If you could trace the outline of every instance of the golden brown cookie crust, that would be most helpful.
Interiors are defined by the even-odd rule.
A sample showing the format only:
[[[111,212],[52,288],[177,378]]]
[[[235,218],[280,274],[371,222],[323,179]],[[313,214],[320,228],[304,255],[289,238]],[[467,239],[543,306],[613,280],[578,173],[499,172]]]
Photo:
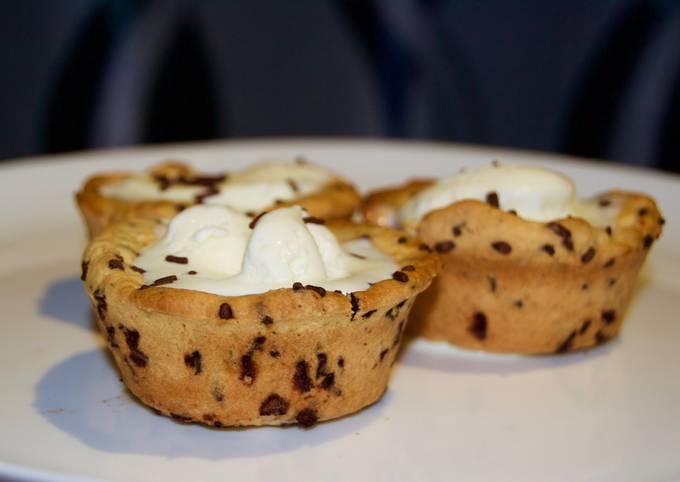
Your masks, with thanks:
[[[198,422],[214,426],[274,425],[298,423],[304,426],[350,414],[376,401],[386,389],[391,366],[394,362],[409,311],[417,295],[428,286],[440,267],[439,257],[419,248],[419,243],[401,232],[340,221],[327,224],[341,241],[368,235],[377,248],[393,257],[401,267],[393,279],[379,281],[367,290],[345,295],[309,287],[286,288],[255,295],[228,297],[195,291],[158,286],[141,289],[144,276],[134,268],[134,260],[140,250],[155,240],[157,223],[151,220],[134,218],[107,227],[86,249],[83,260],[83,279],[100,327],[127,387],[142,401],[160,413],[188,422]]]
[[[418,299],[411,313],[410,332],[434,340],[443,340],[465,348],[495,352],[531,354],[559,353],[591,347],[614,337],[619,333],[638,273],[652,244],[661,234],[663,219],[653,199],[643,194],[612,191],[598,196],[603,209],[617,209],[616,221],[609,228],[598,228],[579,218],[569,218],[547,223],[529,221],[479,201],[462,201],[428,213],[417,226],[417,236],[442,256],[444,267],[432,285]],[[393,202],[392,209],[396,212],[415,192],[395,188],[373,194],[361,209],[366,213],[374,212],[378,204]]]
[[[163,200],[153,201],[126,201],[105,196],[100,192],[103,187],[123,180],[135,173],[127,172],[123,173],[107,173],[95,175],[87,179],[80,191],[76,195],[76,202],[86,224],[90,238],[94,237],[105,227],[111,223],[130,217],[137,217],[153,219],[170,219],[180,211],[193,204]],[[328,220],[349,218],[360,202],[360,197],[355,188],[341,177],[334,177],[317,192],[286,202],[280,203],[264,210],[294,205],[302,206],[313,216]],[[160,164],[150,169],[149,173],[153,176],[162,176],[170,180],[182,177],[197,177],[201,175],[188,165],[172,161]]]

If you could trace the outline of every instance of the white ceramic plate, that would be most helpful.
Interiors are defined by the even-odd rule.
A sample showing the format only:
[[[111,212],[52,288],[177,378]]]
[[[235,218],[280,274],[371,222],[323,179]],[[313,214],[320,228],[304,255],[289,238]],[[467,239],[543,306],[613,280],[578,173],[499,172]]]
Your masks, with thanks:
[[[311,480],[491,480],[638,481],[680,479],[680,228],[680,178],[664,174],[548,155],[437,144],[362,141],[354,142],[292,140],[202,144],[72,154],[0,164],[0,330],[0,479],[37,480]],[[491,161],[537,163],[553,166],[572,176],[584,196],[614,186],[654,194],[669,221],[662,239],[653,248],[620,338],[590,352],[554,357],[500,357],[459,352],[447,346],[417,342],[406,347],[400,363],[396,365],[389,390],[379,403],[353,416],[305,430],[294,427],[227,430],[182,425],[154,414],[128,395],[103,350],[78,278],[84,235],[71,197],[86,175],[109,168],[140,168],[167,158],[185,159],[207,170],[230,169],[260,160],[300,155],[329,166],[357,182],[362,189],[398,182],[410,176],[446,175],[459,168]]]

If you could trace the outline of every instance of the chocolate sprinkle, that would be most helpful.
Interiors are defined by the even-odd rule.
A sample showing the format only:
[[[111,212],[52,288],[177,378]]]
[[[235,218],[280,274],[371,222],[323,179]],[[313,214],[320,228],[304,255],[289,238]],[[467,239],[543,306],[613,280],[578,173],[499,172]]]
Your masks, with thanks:
[[[585,333],[588,329],[590,326],[592,322],[592,320],[588,319],[583,323],[579,330],[579,334],[581,335]]]
[[[310,391],[313,385],[308,372],[308,364],[305,360],[301,360],[296,363],[295,372],[293,378],[293,385],[296,390],[304,393]]]
[[[484,340],[486,338],[487,328],[487,319],[485,315],[481,312],[474,313],[472,322],[469,328],[470,333],[475,337],[480,340]]]
[[[407,274],[401,271],[396,271],[392,274],[392,278],[397,281],[400,282],[404,283],[408,282],[409,278]]]
[[[431,250],[429,246],[425,243],[421,243],[418,247],[419,250],[424,251],[430,252]]]
[[[171,263],[184,264],[188,264],[188,260],[189,261],[187,257],[183,257],[171,255],[167,255],[164,260]]]
[[[81,278],[80,276],[81,281],[85,281],[88,273],[89,263],[90,262],[84,261],[81,264]]]
[[[497,286],[497,282],[494,276],[488,276],[487,279],[488,279],[490,291],[493,293],[496,292]]]
[[[512,248],[510,244],[504,241],[496,241],[492,243],[491,244],[492,248],[494,249],[498,252],[504,255],[505,255],[509,254],[512,250]]]
[[[399,244],[403,244],[407,242],[407,237],[405,236],[400,236],[397,241]]]
[[[434,246],[434,249],[439,253],[445,253],[449,252],[455,248],[455,243],[452,241],[439,241],[441,242],[437,242]]]
[[[310,216],[308,217],[304,217],[303,220],[304,223],[314,224],[323,225],[326,223],[323,219],[316,217]]]
[[[302,283],[298,282],[294,282],[292,286],[292,288],[294,291],[298,291],[304,289],[304,285]]]
[[[231,307],[228,303],[222,303],[219,308],[219,317],[222,319],[232,319],[234,318],[233,313],[233,311]]]
[[[202,372],[202,362],[201,364],[202,358],[200,352],[196,350],[190,354],[186,354],[184,357],[184,361],[187,366],[194,369],[194,374],[197,375]]]
[[[581,257],[581,262],[585,264],[590,262],[594,257],[596,253],[596,251],[594,247],[590,247]]]
[[[555,222],[549,222],[546,226],[550,229],[557,235],[562,238],[564,247],[571,251],[574,249],[573,242],[571,238],[571,231],[566,228],[560,224]]]
[[[197,271],[193,270],[191,270],[186,273],[189,275],[196,275],[197,273]]]
[[[295,194],[299,193],[299,187],[297,183],[292,179],[287,179],[286,181],[293,191]]]
[[[318,421],[318,417],[316,411],[310,408],[305,408],[298,413],[296,417],[296,421],[303,427],[308,428],[314,426]]]
[[[142,268],[132,265],[131,268],[134,271],[141,274],[143,274],[147,271]]]
[[[611,236],[612,234],[612,230],[611,226],[606,226],[605,230],[608,235]]]
[[[614,265],[616,261],[616,259],[615,258],[611,258],[603,264],[603,268],[608,268]]]
[[[611,203],[612,202],[608,199],[601,199],[598,201],[598,205],[601,207],[606,207],[610,205]]]
[[[305,288],[309,290],[311,290],[315,292],[321,297],[325,297],[326,295],[326,290],[323,288],[318,286],[310,285],[306,285]]]
[[[375,309],[371,310],[370,310],[363,314],[362,317],[363,319],[367,319],[371,317],[377,310]]]
[[[365,260],[366,258],[367,257],[354,253],[348,253],[352,256],[358,259]]]
[[[380,352],[379,357],[380,361],[382,362],[387,353],[388,353],[389,349],[385,349]]]
[[[170,284],[178,279],[176,275],[172,275],[164,277],[163,277],[156,280],[152,283],[152,286],[157,286],[166,284]]]
[[[550,244],[544,244],[541,249],[549,255],[552,256],[554,256],[555,252],[554,246]]]
[[[402,266],[401,271],[410,272],[415,271],[415,267],[412,265],[407,265],[403,267]]]
[[[256,225],[260,218],[266,214],[266,210],[265,212],[262,212],[259,214],[254,218],[253,218],[249,224],[249,228],[252,229],[254,229]]]
[[[497,193],[492,191],[493,192],[489,192],[486,196],[486,202],[490,205],[495,208],[499,208],[499,198]]]
[[[455,237],[459,237],[462,233],[462,229],[463,225],[461,224],[459,225],[457,225],[452,228],[452,233],[454,236]]]
[[[288,401],[276,393],[272,393],[262,402],[260,406],[259,413],[262,416],[280,416],[285,415],[288,411],[290,405]]]

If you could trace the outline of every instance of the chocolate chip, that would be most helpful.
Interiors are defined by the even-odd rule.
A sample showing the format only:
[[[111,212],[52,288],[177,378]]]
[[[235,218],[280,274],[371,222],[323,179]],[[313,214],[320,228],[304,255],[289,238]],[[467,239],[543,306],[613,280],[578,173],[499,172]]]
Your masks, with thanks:
[[[263,349],[262,348],[262,347],[266,341],[266,337],[261,335],[253,339],[250,350],[251,353],[255,351]]]
[[[223,424],[219,421],[217,420],[212,423],[213,427],[218,428],[222,428],[223,426]]]
[[[191,270],[186,273],[189,275],[196,275],[197,273],[197,271],[193,270]]]
[[[338,367],[343,368],[344,368],[345,362],[344,358],[341,356],[339,357],[338,358],[337,363]]]
[[[497,193],[492,191],[492,192],[487,193],[486,198],[486,202],[493,207],[498,208],[499,208],[499,198]]]
[[[605,231],[610,237],[612,234],[612,230],[611,226],[606,226]]]
[[[601,330],[598,330],[596,333],[595,338],[596,344],[599,345],[607,341],[608,339]]]
[[[114,327],[110,326],[109,325],[106,329],[108,344],[113,348],[118,348],[119,346],[115,340],[115,331]]]
[[[572,331],[568,337],[559,345],[555,351],[556,354],[561,354],[566,352],[570,350],[572,346],[573,341],[576,335],[576,331]]]
[[[183,257],[171,255],[167,255],[164,260],[171,263],[183,264],[187,264],[189,260],[188,259],[187,257]]]
[[[326,290],[323,288],[318,286],[310,285],[306,285],[305,288],[309,290],[313,291],[319,295],[321,297],[325,297],[326,295]]]
[[[219,308],[219,317],[222,319],[232,319],[234,318],[233,313],[233,311],[231,307],[228,303],[222,303]]]
[[[326,374],[328,372],[326,371],[328,356],[324,353],[318,353],[317,356],[317,362],[316,379],[317,379]]]
[[[269,355],[273,358],[279,358],[280,356],[280,352],[277,350],[271,350],[269,353]]]
[[[265,399],[263,401],[260,406],[259,413],[262,416],[280,416],[284,415],[288,412],[289,408],[289,402],[285,399],[276,393],[272,393]]]
[[[601,314],[602,319],[605,324],[612,324],[616,319],[616,315],[615,310],[607,309],[609,310],[603,310]]]
[[[385,349],[381,351],[379,357],[380,361],[382,362],[387,353],[388,353],[389,349]]]
[[[615,258],[611,258],[603,264],[603,268],[608,268],[614,265],[616,261],[616,259]]]
[[[222,391],[217,387],[214,387],[212,391],[213,398],[218,402],[222,402],[224,399],[224,395]]]
[[[589,289],[589,284],[587,283],[583,283],[581,286],[581,290],[583,290],[584,291]]]
[[[571,232],[561,224],[555,222],[551,222],[545,225],[557,235],[562,238],[564,247],[569,250],[573,250],[573,242],[571,238]]]
[[[612,202],[608,199],[604,198],[598,201],[598,205],[601,207],[606,207],[610,205],[611,203]]]
[[[650,235],[646,235],[643,239],[643,246],[646,250],[647,249],[653,244],[654,240],[654,238]]]
[[[252,229],[254,229],[257,223],[262,216],[266,214],[266,212],[262,212],[259,214],[254,218],[253,218],[249,224],[249,228]]]
[[[303,290],[304,289],[304,285],[302,283],[298,282],[294,282],[292,286],[292,289],[295,291]]]
[[[109,269],[124,270],[124,264],[122,260],[118,258],[115,258],[108,261],[108,265]]]
[[[615,285],[617,280],[614,278],[609,278],[608,281],[608,287],[611,287]]]
[[[310,408],[305,408],[298,413],[296,417],[296,422],[303,427],[308,428],[314,426],[318,421],[318,417],[316,411]]]
[[[371,317],[377,310],[375,309],[371,310],[370,310],[363,314],[362,317],[363,319],[367,319]]]
[[[401,271],[396,271],[392,274],[392,278],[397,281],[400,282],[404,283],[408,282],[409,278],[407,274]]]
[[[504,255],[505,255],[509,254],[512,250],[512,248],[510,244],[504,241],[496,241],[492,243],[491,244],[492,248],[498,252]]]
[[[550,244],[544,244],[541,249],[549,255],[552,256],[554,256],[555,252],[554,246]]]
[[[401,271],[410,272],[415,271],[415,267],[412,265],[407,265],[403,267],[402,266]]]
[[[425,243],[421,243],[420,245],[419,243],[418,249],[422,251],[431,252],[431,250],[429,246]]]
[[[131,350],[136,350],[139,346],[140,335],[138,331],[134,329],[125,328],[124,333],[125,339],[128,346]]]
[[[81,264],[81,275],[80,279],[83,281],[85,281],[88,273],[89,263],[90,262],[84,261]]]
[[[293,385],[296,390],[304,393],[310,391],[313,386],[312,381],[309,376],[308,369],[308,364],[305,360],[301,360],[296,363],[294,376],[293,377]]]
[[[523,308],[524,305],[523,300],[519,299],[521,300],[516,300],[514,303],[515,307],[517,307],[519,309]]]
[[[176,203],[175,208],[178,213],[181,212],[186,209],[186,206],[181,204],[177,204]]]
[[[665,225],[666,221],[663,217],[659,217],[658,220],[658,225],[661,226]]]
[[[584,334],[588,329],[590,326],[592,322],[592,320],[588,319],[589,320],[585,320],[581,327],[580,326],[579,333],[580,335]]]
[[[399,310],[395,307],[391,307],[385,314],[385,316],[391,320],[395,320],[398,315]]]
[[[202,417],[203,420],[208,422],[212,422],[214,420],[215,416],[216,415],[210,414],[204,414]]]
[[[358,312],[360,308],[360,304],[359,300],[355,295],[354,293],[350,293],[351,313],[351,320],[354,320],[357,312]]]
[[[303,220],[304,223],[314,224],[323,225],[326,223],[323,219],[316,217],[310,216],[308,217],[304,217]]]
[[[200,352],[196,350],[190,354],[185,354],[184,359],[185,364],[190,368],[194,369],[194,375],[198,375],[202,370],[201,358],[202,359]]]
[[[100,320],[104,321],[106,317],[107,307],[106,296],[98,289],[93,293],[93,297],[96,302],[96,308],[97,314]]]
[[[470,333],[475,337],[480,340],[484,340],[486,338],[487,330],[487,319],[485,315],[481,312],[475,312],[473,316],[472,322],[469,328]]]
[[[143,274],[147,271],[142,268],[132,265],[131,268],[134,271],[141,274]]]
[[[273,323],[273,319],[270,316],[266,315],[261,319],[261,323],[265,325],[270,325]]]
[[[439,241],[441,242],[437,242],[434,246],[435,251],[439,253],[446,253],[452,251],[455,247],[455,243],[452,241]]]
[[[335,376],[334,373],[329,373],[324,376],[324,377],[320,384],[320,388],[325,390],[329,390],[334,384],[335,380]]]
[[[594,247],[590,247],[586,251],[581,257],[581,262],[584,264],[589,263],[594,257],[596,253],[596,251]]]
[[[241,358],[241,369],[239,379],[247,385],[252,385],[256,378],[257,374],[257,368],[252,358],[252,354],[244,354]]]
[[[496,292],[497,286],[497,282],[494,276],[488,276],[487,279],[488,279],[490,291],[493,293]]]
[[[148,357],[142,352],[139,350],[133,350],[130,354],[130,358],[135,365],[141,368],[145,367],[146,366],[148,361]]]
[[[648,214],[648,208],[644,207],[641,207],[638,211],[638,216],[642,217]]]
[[[463,225],[461,224],[459,225],[457,225],[452,228],[452,233],[454,237],[458,237],[461,236],[462,232],[462,229]]]
[[[397,241],[399,244],[403,244],[407,242],[407,237],[405,236],[400,236]]]
[[[516,216],[518,214],[516,210],[512,209],[511,209],[507,211],[509,212],[508,213]]]

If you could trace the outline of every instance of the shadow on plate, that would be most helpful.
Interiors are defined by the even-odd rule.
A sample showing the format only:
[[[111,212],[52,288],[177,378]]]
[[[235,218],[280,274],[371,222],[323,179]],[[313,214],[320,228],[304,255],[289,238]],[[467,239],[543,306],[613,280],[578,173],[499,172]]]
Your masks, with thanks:
[[[378,420],[391,395],[388,391],[376,404],[354,415],[330,422],[322,423],[312,429],[307,430],[296,427],[266,427],[243,429],[214,429],[198,425],[185,425],[155,414],[135,399],[120,382],[114,364],[100,348],[69,357],[48,371],[36,386],[34,407],[48,422],[94,449],[108,452],[159,455],[170,458],[191,457],[206,459],[219,459],[239,457],[250,457],[292,451],[308,446],[313,446],[354,434]]]
[[[419,339],[410,339],[404,340],[404,344],[399,356],[399,364],[401,365],[443,372],[462,374],[483,374],[504,375],[548,369],[585,362],[591,362],[596,358],[605,356],[620,344],[620,336],[600,346],[587,350],[558,355],[536,356],[510,355],[494,354],[464,350],[442,342],[434,343]]]
[[[69,278],[59,279],[50,283],[39,302],[39,306],[40,314],[64,322],[70,323],[87,330],[96,330],[96,326],[93,321],[91,307],[83,288],[82,281],[77,277],[67,277]]]

